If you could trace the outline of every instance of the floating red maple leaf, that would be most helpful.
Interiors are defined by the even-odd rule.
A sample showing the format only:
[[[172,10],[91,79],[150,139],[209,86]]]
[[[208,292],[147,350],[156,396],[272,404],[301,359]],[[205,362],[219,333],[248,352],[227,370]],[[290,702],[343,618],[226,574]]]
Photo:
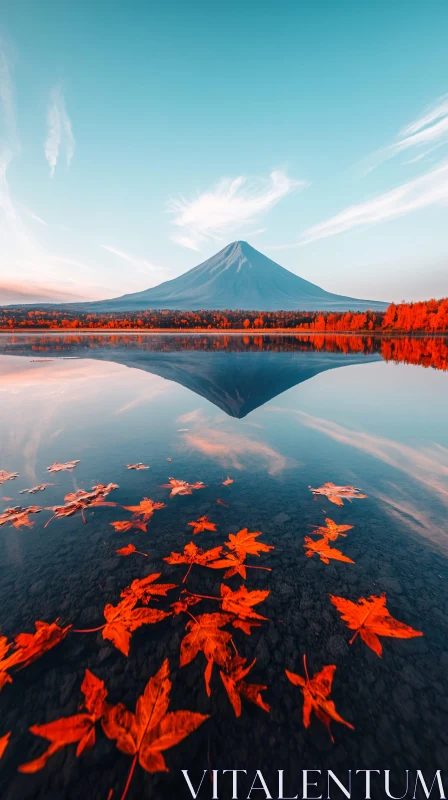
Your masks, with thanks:
[[[220,676],[234,710],[237,717],[240,717],[242,709],[241,696],[268,712],[270,711],[270,706],[262,699],[261,692],[267,689],[267,686],[247,683],[244,679],[256,663],[255,658],[250,665],[245,667],[247,659],[240,656],[236,655],[227,666],[226,671],[220,670]]]
[[[93,629],[75,629],[75,633],[85,633],[102,631],[102,637],[111,641],[117,649],[125,655],[129,656],[130,639],[133,632],[143,625],[156,623],[171,615],[171,612],[165,612],[161,610],[149,608],[135,608],[138,598],[132,593],[115,606],[107,604],[104,609],[105,624]]]
[[[185,495],[191,495],[194,489],[195,490],[206,488],[205,484],[203,482],[189,483],[183,480],[178,480],[173,478],[169,478],[169,484],[162,484],[162,488],[166,488],[171,489],[170,496],[171,497],[178,495],[184,496]]]
[[[207,660],[204,674],[207,696],[211,695],[210,682],[214,662],[223,668],[231,660],[232,654],[228,645],[232,638],[230,632],[220,630],[232,620],[231,615],[218,612],[209,614],[203,614],[193,618],[188,622],[186,627],[187,633],[181,643],[180,658],[180,667],[186,666],[202,651]]]
[[[262,531],[254,532],[249,532],[247,528],[243,528],[235,534],[230,534],[229,539],[225,544],[228,548],[230,550],[234,551],[237,556],[243,558],[247,555],[252,555],[259,556],[261,552],[268,552],[275,547],[255,540],[262,535]]]
[[[106,506],[115,507],[116,503],[104,500],[112,490],[118,488],[118,485],[110,483],[106,485],[100,484],[93,486],[90,491],[79,490],[76,492],[65,495],[63,505],[49,507],[46,509],[54,511],[54,515],[47,522],[45,527],[55,518],[67,517],[72,515],[81,510],[83,521],[86,522],[84,515],[84,510],[89,507]]]
[[[61,463],[55,462],[46,469],[51,473],[55,473],[61,471],[70,471],[74,469],[79,462],[79,460],[74,460],[65,463]]]
[[[122,591],[120,597],[125,598],[131,596],[139,600],[145,605],[149,603],[153,596],[166,596],[167,592],[177,587],[177,584],[170,584],[156,583],[161,574],[162,573],[153,573],[142,579],[136,579],[131,584]]]
[[[129,544],[126,546],[116,550],[116,553],[121,556],[128,556],[132,554],[140,554],[147,557],[148,554],[142,552],[137,550],[135,546],[133,544]]]
[[[312,710],[319,720],[324,724],[328,731],[332,742],[335,742],[329,726],[332,720],[340,723],[353,730],[353,725],[346,721],[338,714],[334,703],[330,698],[333,680],[336,669],[336,665],[327,665],[311,679],[309,678],[306,661],[306,655],[304,658],[305,680],[302,676],[285,670],[286,674],[291,683],[301,688],[304,697],[303,714],[303,723],[306,729],[309,727]]]
[[[329,545],[327,537],[324,537],[316,541],[313,540],[309,537],[305,537],[305,542],[304,546],[305,550],[305,554],[309,559],[314,555],[319,555],[321,561],[326,564],[329,564],[330,560],[335,560],[353,564],[356,562],[343,555],[341,551]]]
[[[84,695],[84,703],[87,713],[79,713],[73,716],[59,719],[43,725],[35,725],[30,728],[31,733],[49,740],[50,744],[46,751],[37,759],[19,766],[19,771],[23,773],[34,773],[42,769],[52,755],[69,744],[77,743],[76,756],[80,756],[84,750],[91,748],[95,742],[95,725],[101,719],[106,707],[105,701],[107,693],[103,682],[86,669],[81,689]]]
[[[4,736],[0,737],[0,759],[1,759],[9,743],[10,737],[11,735],[11,731],[7,732]]]
[[[355,527],[351,525],[339,525],[329,518],[325,518],[326,526],[315,526],[315,530],[311,532],[314,535],[320,535],[324,537],[329,541],[335,541],[340,536],[346,537],[348,531]]]
[[[164,508],[166,504],[159,502],[155,502],[149,498],[144,497],[138,505],[123,507],[127,510],[133,512],[134,517],[142,517],[142,521],[145,522],[149,521],[153,515],[155,511]]]
[[[16,528],[18,529],[22,527],[32,527],[34,523],[29,518],[29,514],[34,514],[42,511],[42,507],[36,506],[30,506],[26,507],[16,506],[17,507],[7,508],[4,512],[0,513],[0,527],[9,522]]]
[[[145,522],[141,522],[136,519],[130,519],[132,520],[117,521],[111,522],[110,525],[118,532],[127,532],[133,529],[138,529],[144,532],[147,532],[147,525]]]
[[[217,530],[216,524],[210,521],[206,515],[200,517],[196,520],[188,523],[189,526],[193,527],[193,535],[203,531],[208,530],[213,532]]]
[[[360,598],[356,603],[344,598],[330,595],[330,600],[340,613],[348,628],[355,631],[350,643],[354,641],[359,634],[362,640],[380,657],[382,656],[382,645],[378,637],[382,636],[394,638],[406,639],[423,636],[422,632],[414,630],[411,626],[401,622],[391,616],[386,606],[386,596],[384,592],[379,596],[372,595],[368,598]]]
[[[9,643],[5,637],[0,637],[0,691],[6,683],[13,682],[9,672],[12,667],[25,668],[62,641],[71,627],[71,624],[62,629],[56,620],[53,624],[40,621],[35,622],[35,634],[20,633],[15,637],[13,642]]]
[[[345,499],[350,502],[354,499],[364,499],[368,496],[360,493],[361,490],[353,486],[338,486],[331,482],[327,482],[318,488],[308,487],[315,496],[321,495],[326,497],[328,501],[338,506],[343,506],[343,500]]]
[[[30,494],[34,494],[38,492],[39,491],[43,491],[45,490],[47,486],[50,486],[54,484],[50,483],[46,482],[48,483],[39,484],[29,489],[24,489],[19,492],[21,494],[29,493]]]
[[[143,693],[137,701],[135,714],[129,711],[122,703],[106,707],[102,722],[104,732],[108,738],[116,741],[117,748],[122,752],[133,757],[125,788],[120,799],[125,800],[137,761],[143,769],[150,773],[168,770],[162,753],[181,741],[194,731],[206,720],[209,716],[189,711],[168,712],[171,686],[169,663],[167,658],[155,676],[150,679]]]
[[[8,481],[13,480],[19,477],[19,473],[15,472],[8,472],[4,469],[0,470],[0,485],[1,485]]]
[[[197,564],[202,566],[214,568],[212,562],[219,558],[222,550],[221,546],[205,551],[197,547],[193,542],[189,542],[184,548],[184,553],[173,552],[168,556],[163,559],[170,564],[190,564],[187,572],[183,579],[182,584],[186,581],[193,565]]]

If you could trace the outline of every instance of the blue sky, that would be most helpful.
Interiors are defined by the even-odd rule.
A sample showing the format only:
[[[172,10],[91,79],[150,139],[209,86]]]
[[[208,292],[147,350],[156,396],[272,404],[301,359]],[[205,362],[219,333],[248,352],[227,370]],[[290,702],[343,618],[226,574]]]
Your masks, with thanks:
[[[3,0],[0,35],[0,302],[47,297],[57,299],[106,297],[146,288],[195,266],[234,239],[244,239],[292,271],[330,291],[381,300],[421,299],[448,294],[448,11],[445,0],[408,0],[365,2],[310,0],[181,1],[85,2]]]

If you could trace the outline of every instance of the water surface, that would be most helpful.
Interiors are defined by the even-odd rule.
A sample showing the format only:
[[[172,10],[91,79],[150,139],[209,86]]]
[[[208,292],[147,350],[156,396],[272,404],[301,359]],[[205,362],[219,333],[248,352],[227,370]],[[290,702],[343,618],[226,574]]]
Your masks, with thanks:
[[[247,561],[273,570],[248,570],[247,588],[269,589],[270,595],[257,609],[269,619],[249,637],[237,630],[233,638],[240,653],[256,663],[249,678],[268,687],[263,695],[271,706],[270,714],[244,701],[242,717],[236,719],[215,667],[210,700],[203,687],[204,656],[179,670],[179,650],[187,618],[179,616],[134,632],[128,659],[98,634],[69,634],[63,643],[12,678],[1,694],[1,732],[14,731],[2,762],[2,798],[106,798],[111,786],[119,798],[131,763],[99,730],[95,747],[76,760],[73,744],[51,758],[44,770],[31,776],[17,773],[17,765],[42,753],[46,743],[28,732],[29,726],[77,713],[81,683],[86,667],[105,681],[111,702],[122,701],[132,710],[147,681],[169,657],[173,679],[172,706],[212,715],[197,732],[166,754],[169,774],[135,773],[128,797],[182,798],[190,796],[178,770],[185,768],[198,777],[207,768],[285,770],[296,793],[300,768],[332,769],[343,776],[349,768],[391,769],[400,777],[406,768],[433,771],[447,764],[448,572],[447,507],[448,503],[447,342],[443,339],[383,339],[362,337],[26,334],[0,336],[0,468],[20,475],[0,487],[0,513],[8,506],[36,504],[45,507],[60,504],[67,493],[111,482],[119,485],[108,497],[119,506],[86,510],[86,525],[80,515],[49,521],[49,510],[32,516],[33,528],[0,527],[0,632],[9,637],[34,630],[34,620],[56,620],[83,629],[102,625],[104,605],[118,603],[121,591],[134,579],[158,571],[171,583],[180,583],[185,570],[162,561],[172,551],[181,551],[192,537],[203,550],[217,546],[241,528],[263,532],[261,539],[276,549]],[[409,640],[384,639],[381,659],[359,639],[349,646],[351,635],[328,598],[332,594],[355,600],[384,592],[390,614],[425,634]],[[301,674],[304,653],[313,674],[327,664],[337,665],[332,695],[339,713],[355,726],[355,732],[333,722],[334,744],[315,717],[307,731],[302,724],[302,694],[286,680],[285,669]],[[304,538],[327,517],[354,528],[333,544],[356,563],[323,562],[305,556]],[[147,532],[117,533],[109,523],[130,517],[121,506],[136,505],[144,496],[166,504],[149,522]],[[337,507],[309,490],[328,482],[359,487],[368,498]],[[223,573],[194,567],[187,584],[190,591],[218,595]],[[165,485],[171,477],[207,485],[190,496],[170,498]],[[206,513],[218,529],[193,536],[187,523]],[[49,477],[49,464],[80,459],[76,469]],[[149,556],[118,557],[115,551],[131,542]],[[52,485],[32,496],[19,492],[49,480]],[[215,602],[204,600],[197,613],[220,610]],[[125,464],[140,462],[150,469],[131,472]],[[226,582],[235,590],[242,581],[236,576]],[[234,483],[221,485],[228,475]]]

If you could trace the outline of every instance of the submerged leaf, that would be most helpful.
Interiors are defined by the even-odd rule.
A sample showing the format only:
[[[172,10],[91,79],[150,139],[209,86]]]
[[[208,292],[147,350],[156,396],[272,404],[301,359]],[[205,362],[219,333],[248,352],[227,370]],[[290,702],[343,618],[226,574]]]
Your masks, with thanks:
[[[324,724],[330,735],[332,743],[334,740],[330,727],[331,720],[341,723],[354,731],[354,726],[345,720],[338,714],[334,703],[330,698],[334,674],[336,670],[336,665],[327,665],[320,672],[315,674],[313,678],[309,678],[307,669],[306,656],[304,656],[305,679],[301,676],[286,670],[285,671],[288,678],[293,684],[300,687],[302,691],[304,699],[303,710],[303,723],[306,729],[309,727],[312,710],[318,719]]]
[[[305,537],[305,542],[304,546],[306,556],[309,558],[317,554],[320,556],[320,560],[325,564],[329,564],[330,560],[335,560],[353,564],[356,562],[343,555],[341,551],[336,548],[330,546],[326,537],[324,537],[316,541],[313,540],[309,537]]]
[[[386,596],[384,592],[379,596],[372,595],[368,598],[360,598],[356,603],[344,598],[330,595],[330,599],[341,615],[348,628],[356,632],[350,641],[352,645],[358,634],[367,645],[371,649],[380,657],[382,656],[382,645],[378,637],[382,636],[394,638],[406,639],[423,636],[422,632],[416,630],[392,617],[386,607]]]
[[[194,563],[202,566],[214,568],[213,562],[221,555],[222,548],[221,546],[205,551],[197,547],[193,542],[189,542],[184,548],[183,553],[172,552],[171,554],[163,559],[170,564],[189,564],[190,566],[182,582],[185,582]]]
[[[126,467],[130,470],[137,470],[137,471],[150,469],[148,468],[150,467],[140,462],[133,464],[127,464]]]
[[[326,526],[316,526],[314,531],[311,531],[312,535],[320,535],[324,537],[329,541],[335,541],[340,536],[346,537],[347,531],[352,530],[354,526],[350,525],[338,525],[331,518],[326,518],[325,520]]]
[[[62,641],[71,627],[71,624],[62,629],[56,620],[53,624],[40,621],[35,622],[36,631],[32,634],[26,633],[20,633],[14,638],[14,642],[8,643],[6,637],[0,637],[0,690],[7,683],[11,683],[12,679],[8,673],[12,667],[25,668]]]
[[[209,521],[208,517],[204,515],[200,517],[196,520],[188,523],[189,526],[193,527],[193,535],[203,531],[207,530],[215,532],[217,529],[215,523]]]
[[[237,717],[241,715],[242,706],[241,703],[241,696],[268,712],[270,711],[270,706],[262,699],[261,692],[267,689],[267,686],[247,683],[244,679],[256,663],[256,659],[253,660],[249,666],[245,666],[248,659],[236,655],[228,665],[225,671],[220,670],[220,676],[234,710]]]
[[[221,629],[231,621],[231,615],[218,612],[199,615],[188,622],[186,627],[187,633],[181,643],[180,658],[180,667],[188,665],[201,650],[208,661],[204,673],[207,695],[211,695],[210,684],[211,674],[214,662],[223,668],[231,658],[232,654],[228,645],[232,638],[230,633]]]
[[[147,556],[148,554],[142,552],[137,550],[135,546],[132,544],[128,544],[128,545],[122,548],[116,550],[116,553],[121,556],[127,556],[133,554],[140,554],[144,556]]]
[[[145,496],[138,505],[125,507],[124,508],[129,511],[133,512],[134,517],[142,517],[142,521],[146,523],[146,522],[150,520],[156,510],[164,508],[166,504],[159,502],[155,502]],[[136,527],[135,523],[132,527]]]
[[[71,717],[61,718],[47,724],[31,726],[30,730],[34,735],[43,737],[51,744],[40,757],[30,762],[21,765],[18,769],[23,773],[34,773],[42,769],[53,754],[67,745],[77,743],[76,756],[79,757],[83,751],[93,746],[95,742],[95,723],[101,719],[106,707],[105,701],[107,693],[103,682],[86,669],[81,689],[84,695],[84,705],[89,713],[79,713]]]
[[[120,596],[124,598],[132,596],[139,600],[147,605],[153,596],[166,596],[167,592],[177,587],[177,584],[168,584],[156,583],[157,579],[160,577],[161,573],[153,573],[140,580],[138,579],[134,580],[131,584],[122,591]]]

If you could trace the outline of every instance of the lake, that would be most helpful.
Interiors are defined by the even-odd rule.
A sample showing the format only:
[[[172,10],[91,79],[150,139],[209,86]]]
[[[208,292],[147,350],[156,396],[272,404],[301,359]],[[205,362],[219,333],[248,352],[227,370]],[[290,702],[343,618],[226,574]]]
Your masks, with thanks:
[[[108,704],[124,703],[131,712],[149,680],[168,657],[172,683],[170,711],[186,710],[210,716],[185,739],[163,753],[169,772],[135,769],[127,798],[180,799],[192,797],[180,771],[187,768],[195,787],[206,769],[246,769],[251,777],[241,776],[241,797],[247,797],[254,770],[261,769],[276,798],[277,769],[285,769],[285,798],[300,791],[302,768],[332,770],[344,781],[350,769],[390,769],[396,779],[392,791],[402,796],[406,769],[421,769],[431,777],[448,764],[448,514],[448,341],[443,338],[381,338],[352,336],[89,334],[50,333],[0,335],[0,470],[6,471],[0,489],[0,521],[8,508],[16,509],[0,528],[0,629],[9,642],[19,633],[34,633],[36,620],[71,627],[60,642],[31,663],[12,667],[1,693],[1,735],[12,732],[1,763],[2,800],[122,797],[132,761],[96,723],[96,743],[77,758],[73,743],[51,756],[44,768],[29,775],[17,771],[18,766],[42,755],[49,743],[28,728],[79,713],[83,697],[80,688],[87,668],[106,685]],[[224,569],[194,565],[183,584],[188,564],[171,564],[163,560],[192,542],[205,551],[223,546],[221,557],[242,553],[223,544],[243,528],[262,534],[250,540],[274,547],[246,557],[246,589],[268,593],[252,609],[263,617],[256,626],[232,626],[232,613],[218,630],[232,632],[222,647],[255,663],[246,682],[268,687],[260,693],[270,712],[243,697],[241,715],[237,718],[219,674],[224,665],[214,664],[208,697],[204,676],[206,660],[202,651],[180,668],[181,640],[200,614],[225,613],[221,583],[235,592],[244,582],[240,574],[224,578]],[[77,633],[104,626],[104,607],[120,603],[120,593],[134,581],[159,572],[158,582],[176,586],[136,607],[166,611],[169,616],[131,632],[128,657],[99,631]],[[380,635],[382,657],[348,626],[329,595],[355,602],[384,594],[388,613],[415,632],[406,639]],[[304,676],[304,654],[310,678],[327,665],[335,665],[331,697],[339,715],[355,729],[333,720],[330,734],[314,713],[307,729],[303,727],[303,692],[286,677],[285,670]],[[303,544],[317,542],[326,519],[350,528],[325,542],[351,561],[327,560]],[[64,506],[66,494],[106,487],[99,499],[115,505],[95,505],[86,497],[84,507],[69,516],[45,509]],[[339,487],[355,487],[353,498],[334,496],[311,492],[329,482]],[[145,516],[137,508],[144,497],[163,505]],[[191,522],[205,516],[215,529],[193,533]],[[223,777],[220,798],[231,799],[231,776]],[[211,782],[206,774],[199,798],[211,798]],[[49,473],[48,466],[74,461],[73,468]],[[171,492],[170,478],[195,486]],[[17,517],[17,506],[43,508]],[[131,543],[139,552],[116,554]],[[21,492],[48,483],[33,494]],[[185,601],[183,610],[170,604]]]

